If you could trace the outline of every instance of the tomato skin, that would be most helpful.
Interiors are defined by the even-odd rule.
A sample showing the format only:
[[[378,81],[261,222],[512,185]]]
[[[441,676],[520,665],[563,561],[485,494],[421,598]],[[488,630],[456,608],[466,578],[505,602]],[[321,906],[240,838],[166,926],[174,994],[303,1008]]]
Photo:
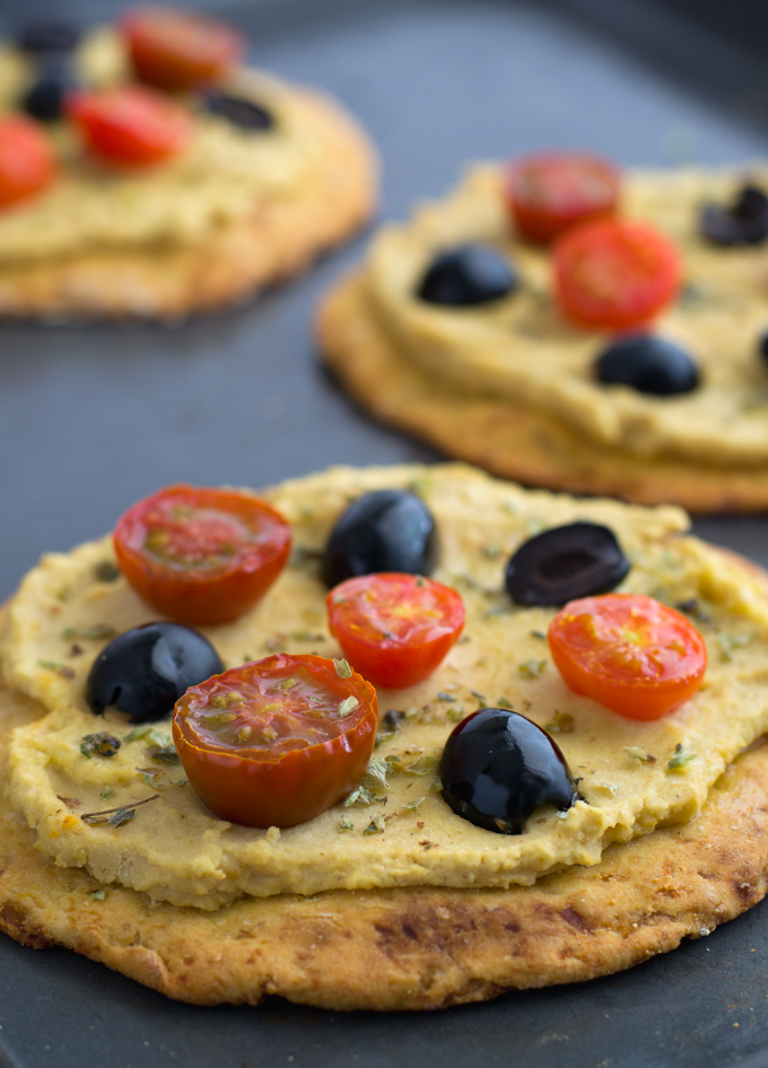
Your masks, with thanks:
[[[602,219],[578,226],[564,234],[555,244],[553,255],[555,291],[562,313],[575,323],[588,328],[622,330],[645,325],[675,297],[681,284],[681,266],[677,249],[668,237],[647,223],[621,219]]]
[[[293,656],[279,654],[235,668],[188,690],[176,704],[172,729],[175,746],[189,781],[200,797],[221,819],[248,826],[285,828],[303,823],[338,803],[363,777],[375,744],[378,710],[375,688],[357,673],[341,680],[332,661],[313,655]],[[201,734],[189,710],[214,693],[245,689],[256,679],[268,688],[270,682],[296,675],[328,693],[332,701],[340,702],[354,695],[359,706],[339,723],[344,729],[319,741],[273,752],[268,748],[212,742]],[[280,710],[269,712],[270,724],[279,721]],[[248,720],[258,729],[259,709]],[[322,729],[322,719],[309,721]]]
[[[43,131],[35,122],[20,115],[10,115],[0,121],[0,209],[12,205],[43,192],[52,182],[58,169],[51,143]]]
[[[119,520],[112,535],[120,568],[133,589],[158,612],[182,623],[215,624],[231,621],[246,612],[265,594],[286,563],[291,547],[291,528],[285,519],[270,504],[251,494],[232,490],[174,485],[136,503]],[[181,547],[175,556],[202,555],[202,563],[174,559],[174,546]],[[174,517],[178,509],[192,509],[194,515],[180,519]],[[211,558],[218,555],[221,566],[214,566]],[[161,551],[152,547],[159,543]]]
[[[464,624],[465,613],[462,599],[455,590],[421,576],[395,572],[380,572],[348,579],[329,592],[326,599],[330,630],[337,639],[345,656],[355,669],[377,686],[389,688],[403,688],[414,685],[429,676],[443,660],[460,635]]]
[[[140,168],[155,165],[175,157],[186,148],[193,132],[190,117],[179,104],[148,88],[136,85],[128,85],[97,91],[81,91],[71,94],[66,103],[67,116],[73,121],[89,151],[102,162],[108,165],[129,168]]]
[[[504,193],[511,216],[521,236],[538,243],[547,243],[575,224],[614,214],[618,206],[620,187],[620,171],[612,163],[596,155],[577,152],[542,152],[511,161],[506,170],[504,182]]]
[[[647,596],[632,594],[609,594],[571,601],[553,619],[548,632],[549,647],[556,665],[568,687],[576,693],[589,697],[623,717],[638,720],[655,720],[676,710],[698,691],[707,666],[707,652],[704,640],[690,621],[680,613]]]
[[[129,11],[122,20],[121,28],[137,76],[146,83],[164,90],[183,90],[217,81],[238,61],[244,51],[244,41],[240,34],[227,24],[195,13],[168,7],[146,7]]]

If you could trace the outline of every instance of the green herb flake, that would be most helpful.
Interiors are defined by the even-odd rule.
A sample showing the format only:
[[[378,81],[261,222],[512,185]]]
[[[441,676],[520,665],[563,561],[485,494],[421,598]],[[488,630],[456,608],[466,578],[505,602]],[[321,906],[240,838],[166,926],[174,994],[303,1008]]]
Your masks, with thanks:
[[[437,700],[443,702],[452,702],[455,700],[455,696],[448,692],[444,691],[440,691],[437,695]]]
[[[289,636],[292,640],[302,642],[320,642],[325,641],[326,636],[324,634],[303,629],[300,629],[289,632]]]
[[[401,808],[405,811],[412,811],[417,814],[421,804],[427,799],[423,796],[405,803]]]
[[[352,670],[347,660],[343,658],[339,659],[333,658],[333,662],[336,673],[339,678],[346,679],[352,676]]]
[[[441,792],[443,788],[443,784],[440,776],[436,774],[431,780],[427,789],[431,792]]]
[[[575,727],[574,717],[569,713],[564,713],[555,709],[551,720],[545,725],[544,729],[550,734],[563,733],[571,733]]]
[[[349,807],[357,803],[365,805],[373,804],[376,800],[373,794],[364,786],[360,785],[343,801],[343,807]]]
[[[104,901],[106,897],[106,891],[102,889],[91,893],[90,896],[93,900],[100,901]]]
[[[100,793],[101,798],[106,800],[114,796],[116,791],[113,787],[109,785],[105,785],[102,789]]]
[[[685,753],[682,743],[677,743],[674,753],[667,764],[667,769],[671,771],[683,772],[689,763],[696,758],[696,753]]]
[[[78,628],[75,626],[67,626],[62,630],[61,635],[61,639],[65,641],[69,641],[75,639],[78,635]]]
[[[129,744],[144,738],[152,731],[151,725],[145,724],[135,728],[127,735],[123,739],[124,743]]]
[[[72,636],[89,640],[107,640],[115,637],[117,633],[116,629],[109,624],[101,623],[97,623]]]
[[[131,808],[125,808],[119,810],[111,816],[107,822],[110,825],[114,827],[118,827],[134,819],[135,817],[135,809]]]
[[[511,710],[514,708],[512,704],[506,696],[502,696],[497,699],[497,707],[503,708]]]
[[[534,679],[539,677],[545,669],[547,665],[547,660],[530,660],[518,665],[518,671],[521,676],[528,679]]]
[[[369,762],[363,781],[363,786],[370,790],[387,790],[389,787],[387,777],[392,769],[392,761],[388,758],[374,757]]]
[[[67,679],[71,679],[75,677],[75,673],[74,669],[60,662],[51,660],[39,659],[37,664],[44,669],[55,673],[61,677]]]
[[[460,722],[464,716],[464,712],[462,706],[457,706],[447,710],[445,714],[448,720],[455,723]]]
[[[82,821],[91,826],[107,824],[117,827],[134,818],[136,808],[160,798],[160,794],[156,793],[146,798],[119,807],[84,814],[80,817]]]
[[[152,760],[157,760],[166,763],[180,763],[180,759],[172,742],[167,745],[155,748],[147,754]]]
[[[641,748],[633,746],[624,746],[622,751],[630,762],[634,763],[638,762],[642,764],[652,764],[656,762],[656,757],[648,753]]]
[[[116,564],[111,561],[103,561],[94,567],[93,572],[96,581],[107,583],[115,582],[120,576],[120,571]]]
[[[385,820],[382,814],[377,813],[372,818],[370,822],[363,831],[363,835],[380,834],[385,832]]]
[[[103,732],[100,732],[84,736],[81,741],[79,746],[81,754],[88,759],[92,759],[94,755],[105,757],[111,757],[115,755],[121,746],[121,741],[110,734]]]
[[[733,653],[738,649],[749,645],[754,638],[754,634],[748,634],[730,635],[726,633],[722,633],[717,636],[717,641],[723,661],[730,662],[733,658]]]
[[[482,550],[483,555],[492,560],[498,559],[502,554],[502,549],[496,544],[490,543],[483,546],[481,552]]]
[[[337,826],[337,830],[339,833],[348,832],[354,832],[354,823],[347,817],[343,817],[339,822]]]
[[[539,640],[547,640],[547,635],[543,632],[535,629],[530,631],[530,636]]]
[[[189,779],[184,778],[176,780],[170,780],[171,784],[176,787],[181,788],[185,787],[188,783]]]
[[[338,716],[341,719],[345,718],[358,708],[360,701],[355,697],[351,695],[339,703],[337,710]]]

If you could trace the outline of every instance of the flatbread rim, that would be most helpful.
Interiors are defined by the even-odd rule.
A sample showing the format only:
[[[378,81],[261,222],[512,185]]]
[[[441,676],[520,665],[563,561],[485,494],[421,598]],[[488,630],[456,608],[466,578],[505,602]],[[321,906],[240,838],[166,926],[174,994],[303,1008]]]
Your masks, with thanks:
[[[613,973],[677,947],[684,937],[701,937],[759,902],[768,890],[768,744],[760,744],[741,756],[714,786],[700,815],[689,823],[658,829],[645,837],[609,848],[597,866],[565,870],[540,880],[533,886],[503,890],[399,889],[372,891],[329,891],[304,898],[296,895],[242,900],[214,913],[168,905],[152,906],[144,894],[117,886],[103,887],[81,869],[59,868],[35,847],[33,833],[0,795],[0,929],[23,945],[38,949],[60,944],[170,997],[198,1005],[256,1004],[273,994],[297,1003],[335,1010],[426,1010],[485,1000],[513,990],[584,981]],[[40,706],[0,685],[0,764],[4,763],[10,727],[36,717]],[[723,549],[730,560],[740,560],[753,578],[762,574],[768,594],[768,576],[753,563]]]
[[[662,459],[647,460],[594,445],[547,416],[492,396],[455,389],[426,375],[407,359],[377,317],[367,296],[365,274],[359,270],[338,282],[322,301],[316,316],[316,336],[320,358],[358,405],[382,423],[395,426],[418,439],[425,440],[446,456],[470,462],[497,476],[533,486],[580,495],[611,496],[639,505],[677,504],[696,514],[760,512],[768,509],[768,479],[764,468],[737,469]]]
[[[94,319],[147,318],[174,320],[251,299],[260,289],[283,281],[301,272],[322,252],[347,239],[371,217],[377,204],[379,163],[375,149],[361,125],[335,100],[318,91],[290,87],[324,141],[323,166],[313,182],[293,197],[258,202],[251,217],[221,226],[211,238],[197,245],[152,247],[145,249],[101,249],[53,258],[49,261],[0,267],[0,319],[75,321]]]

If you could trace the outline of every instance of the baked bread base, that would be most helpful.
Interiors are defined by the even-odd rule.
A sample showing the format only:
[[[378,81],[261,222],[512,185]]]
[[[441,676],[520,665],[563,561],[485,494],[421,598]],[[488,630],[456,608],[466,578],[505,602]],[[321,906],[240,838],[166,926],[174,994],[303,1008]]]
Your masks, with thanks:
[[[702,465],[657,457],[646,459],[611,449],[603,449],[549,417],[487,394],[460,392],[445,382],[424,374],[390,337],[375,316],[366,294],[363,275],[348,277],[326,297],[318,316],[318,337],[323,359],[354,399],[374,417],[423,439],[453,458],[463,459],[502,477],[537,486],[574,493],[618,497],[637,504],[676,503],[695,513],[763,511],[768,507],[768,473],[761,467],[737,469]]]
[[[303,270],[320,252],[346,239],[373,214],[377,195],[377,159],[367,135],[339,105],[319,93],[292,90],[301,94],[307,117],[326,146],[322,166],[311,185],[284,199],[270,199],[258,204],[250,218],[221,226],[212,238],[198,245],[162,245],[145,249],[100,249],[41,262],[0,267],[0,317],[9,318],[80,319],[84,318],[129,317],[174,319],[247,299],[261,288],[281,281]]]
[[[418,888],[243,899],[215,913],[166,905],[152,907],[146,895],[117,886],[103,887],[81,869],[61,868],[35,848],[35,836],[4,796],[0,801],[0,929],[22,944],[38,949],[61,944],[173,998],[201,1005],[257,1003],[269,994],[328,1009],[422,1010],[487,999],[506,991],[586,980],[615,972],[676,947],[684,937],[700,937],[754,905],[767,893],[768,856],[768,745],[743,755],[718,782],[700,816],[689,824],[660,829],[628,844],[611,847],[596,867],[569,869],[526,887],[503,891]],[[10,730],[40,716],[40,706],[0,685],[0,768],[4,771]],[[103,901],[90,896],[105,889]]]

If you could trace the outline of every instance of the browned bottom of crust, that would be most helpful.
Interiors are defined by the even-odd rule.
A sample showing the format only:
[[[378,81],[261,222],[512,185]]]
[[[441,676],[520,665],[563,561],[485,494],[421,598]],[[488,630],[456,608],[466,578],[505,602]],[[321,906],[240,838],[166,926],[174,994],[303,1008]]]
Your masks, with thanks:
[[[0,268],[0,317],[35,318],[153,317],[171,319],[229,304],[252,296],[257,290],[300,272],[323,250],[344,240],[369,218],[376,204],[378,168],[375,153],[365,133],[337,104],[318,93],[303,93],[305,111],[327,144],[322,167],[312,184],[294,196],[264,201],[248,219],[221,227],[209,242],[183,247],[159,246],[151,249],[99,250],[27,265]]]
[[[319,341],[324,360],[359,404],[383,422],[396,425],[442,450],[446,455],[471,462],[497,475],[532,485],[575,493],[614,496],[639,504],[676,503],[695,513],[760,511],[768,509],[768,472],[765,468],[729,469],[658,458],[646,459],[618,451],[600,448],[553,419],[491,396],[459,392],[416,369],[387,335],[370,310],[359,276],[343,281],[324,301],[318,317]]]

